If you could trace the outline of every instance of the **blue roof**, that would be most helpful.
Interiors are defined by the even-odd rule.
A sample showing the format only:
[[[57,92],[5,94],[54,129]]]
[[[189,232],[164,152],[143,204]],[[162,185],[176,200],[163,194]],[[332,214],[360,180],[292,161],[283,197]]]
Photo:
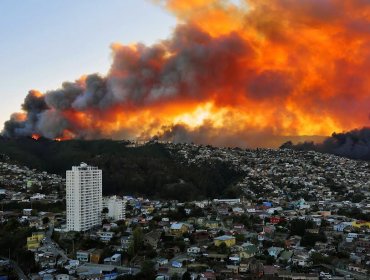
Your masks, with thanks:
[[[182,228],[183,224],[184,223],[175,223],[171,225],[171,229],[176,230],[180,230]]]
[[[215,240],[219,240],[224,241],[232,239],[236,239],[234,238],[236,237],[228,235],[225,235],[217,237],[216,236]]]

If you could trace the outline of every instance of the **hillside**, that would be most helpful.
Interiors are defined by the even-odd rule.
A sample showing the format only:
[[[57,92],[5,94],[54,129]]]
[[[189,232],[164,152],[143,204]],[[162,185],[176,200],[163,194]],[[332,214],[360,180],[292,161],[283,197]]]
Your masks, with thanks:
[[[136,147],[129,147],[129,141],[96,140],[88,141],[78,140],[64,141],[60,142],[44,139],[35,140],[31,138],[20,138],[14,139],[0,138],[0,154],[4,154],[23,165],[53,173],[65,176],[65,171],[75,165],[84,162],[97,166],[103,170],[103,193],[108,194],[131,194],[172,199],[187,200],[198,198],[221,196],[228,187],[240,178],[239,172],[229,169],[227,165],[220,164],[212,166],[205,164],[201,167],[181,164],[169,151],[166,146],[154,143]]]
[[[343,200],[353,200],[354,194],[363,193],[368,193],[370,173],[370,165],[363,161],[357,161],[312,151],[297,151],[289,149],[263,149],[251,150],[224,148],[186,144],[163,144],[152,142],[136,147],[125,141],[99,140],[88,141],[76,140],[59,142],[44,139],[34,140],[30,138],[7,139],[3,138],[0,141],[0,153],[6,155],[23,165],[62,175],[74,165],[84,162],[97,166],[103,170],[103,194],[134,195],[143,195],[156,198],[186,200],[221,197],[236,197],[245,196],[258,199],[267,195],[274,194],[278,197],[286,196],[298,198],[303,197],[311,200],[316,194],[316,189],[327,189],[339,195]],[[356,201],[362,197],[355,197]],[[353,191],[347,193],[349,189]]]

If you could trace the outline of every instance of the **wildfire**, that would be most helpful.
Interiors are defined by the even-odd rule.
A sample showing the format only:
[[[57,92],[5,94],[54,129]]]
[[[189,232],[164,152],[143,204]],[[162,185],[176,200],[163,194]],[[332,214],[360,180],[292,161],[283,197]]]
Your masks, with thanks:
[[[37,141],[38,139],[39,141],[40,135],[36,134],[32,134],[31,138]]]
[[[75,82],[65,82],[60,89],[42,94],[34,90],[27,96],[22,108],[26,114],[13,116],[5,127],[5,131],[10,135],[39,133],[43,136],[57,141],[75,138],[91,139],[98,138],[149,138],[155,136],[168,140],[194,142],[204,144],[250,146],[277,146],[284,136],[328,135],[369,124],[370,84],[367,73],[370,68],[370,38],[365,27],[370,25],[370,6],[363,0],[344,1],[340,0],[302,1],[290,0],[246,0],[237,5],[231,1],[221,0],[156,0],[164,7],[176,15],[180,22],[170,38],[151,46],[141,44],[123,45],[116,43],[112,44],[113,62],[108,76],[86,75]]]

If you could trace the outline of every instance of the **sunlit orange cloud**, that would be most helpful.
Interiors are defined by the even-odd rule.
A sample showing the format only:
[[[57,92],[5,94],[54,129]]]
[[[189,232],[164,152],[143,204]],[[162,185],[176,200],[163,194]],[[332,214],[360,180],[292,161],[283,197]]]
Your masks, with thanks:
[[[31,92],[27,97],[23,106],[24,115],[12,118],[5,126],[5,133],[10,136],[35,134],[54,139],[70,139],[74,138],[93,139],[100,138],[129,139],[158,137],[164,140],[179,142],[183,141],[224,146],[274,147],[291,138],[322,136],[369,125],[370,101],[370,80],[367,73],[370,69],[370,5],[364,0],[345,1],[341,0],[245,0],[236,5],[235,1],[219,0],[157,0],[156,2],[177,17],[179,23],[170,37],[151,46],[140,44],[123,45],[118,43],[112,44],[112,66],[106,77],[87,75],[72,83],[64,83],[60,89],[42,94]]]

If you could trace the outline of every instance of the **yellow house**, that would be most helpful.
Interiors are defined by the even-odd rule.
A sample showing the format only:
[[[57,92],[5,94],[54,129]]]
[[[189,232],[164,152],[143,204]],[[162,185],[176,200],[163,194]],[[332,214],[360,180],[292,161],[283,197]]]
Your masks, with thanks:
[[[354,228],[358,228],[365,227],[370,228],[370,222],[362,221],[354,221],[353,223],[352,221],[352,225]]]
[[[45,236],[44,232],[34,232],[33,234],[32,232],[32,237],[38,238],[36,239],[39,241],[41,241]]]
[[[31,237],[27,237],[27,249],[30,250],[34,250],[39,248],[40,247],[40,243],[41,241],[44,237],[45,236],[43,232],[35,232],[34,234],[33,232]]]
[[[189,227],[185,224],[183,223],[175,223],[171,225],[170,230],[171,235],[177,236],[181,236],[185,233],[189,231]]]
[[[222,235],[224,236],[221,236],[214,238],[214,245],[216,246],[220,246],[223,242],[228,247],[234,246],[236,242],[236,241],[235,237],[227,235]]]

